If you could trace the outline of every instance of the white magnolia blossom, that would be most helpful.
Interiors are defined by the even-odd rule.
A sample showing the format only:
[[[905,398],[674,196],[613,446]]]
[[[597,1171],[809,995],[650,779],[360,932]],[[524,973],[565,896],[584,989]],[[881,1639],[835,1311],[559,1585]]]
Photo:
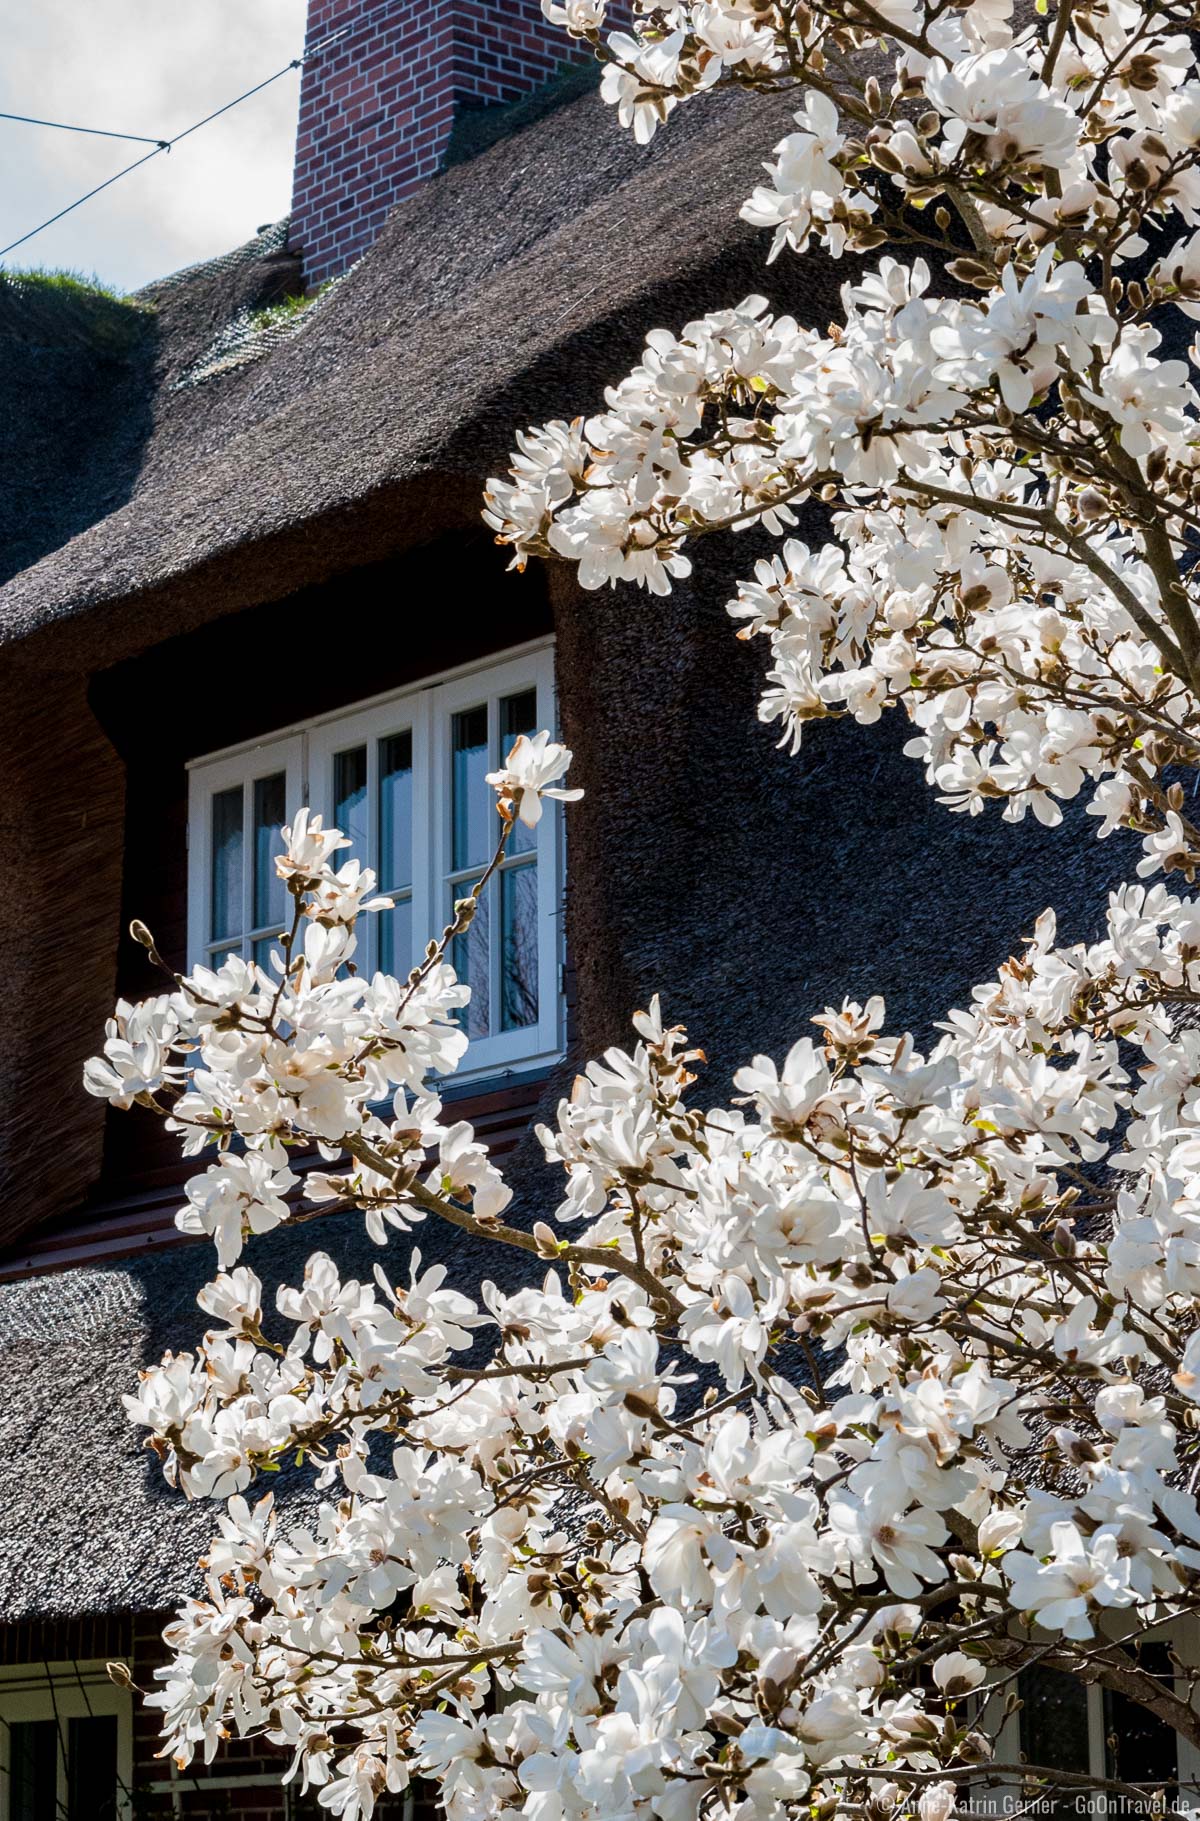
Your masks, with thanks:
[[[1099,940],[1059,946],[1052,913],[923,1049],[889,1028],[881,999],[826,1008],[784,1057],[750,1058],[725,1097],[693,1091],[700,1059],[652,1001],[629,1048],[590,1062],[540,1138],[559,1193],[554,1222],[519,1207],[470,1125],[445,1119],[435,1088],[467,1049],[448,944],[471,924],[483,880],[406,981],[355,973],[356,920],[384,903],[337,831],[298,815],[278,865],[294,908],[268,969],[234,957],[140,1006],[120,1004],[84,1082],[112,1105],[157,1111],[197,1162],[179,1224],[216,1240],[219,1273],[198,1299],[210,1326],[197,1348],[146,1372],[127,1406],[175,1486],[223,1501],[201,1591],[180,1609],[155,1702],[180,1765],[238,1735],[269,1738],[326,1811],[355,1821],[419,1776],[435,1777],[450,1821],[944,1820],[1007,1771],[995,1749],[1022,1668],[1037,1662],[1141,1701],[1200,1748],[1196,1671],[1156,1678],[1134,1645],[1200,1613],[1200,1032],[1188,1018],[1200,995],[1200,839],[1176,768],[1197,763],[1200,636],[1193,607],[1200,402],[1176,331],[1200,306],[1200,93],[1188,7],[1123,0],[1012,9],[1006,0],[635,0],[607,22],[604,0],[545,0],[548,17],[600,49],[606,99],[644,140],[679,106],[720,85],[797,88],[797,120],[746,210],[778,251],[921,248],[847,284],[840,324],[806,328],[757,298],[648,340],[644,360],[595,417],[526,432],[487,513],[518,561],[550,553],[577,561],[584,586],[629,579],[661,593],[687,571],[689,538],[754,522],[787,535],[806,496],[831,506],[833,541],[816,551],[793,535],[740,586],[730,613],[771,649],[762,713],[794,748],[808,720],[902,708],[933,787],[950,809],[1053,819],[1086,788],[1100,834],[1131,826],[1145,838],[1138,879],[1113,892]],[[257,1232],[336,1208],[357,1209],[380,1247],[431,1220],[526,1254],[519,1288],[450,1283],[414,1249],[349,1282],[323,1250],[271,1296],[240,1252]],[[497,774],[498,851],[560,788],[569,755],[544,733],[519,743]],[[312,1475],[313,1499],[275,1509],[270,1476],[285,1467]]]
[[[174,1656],[155,1701],[182,1764],[233,1734],[262,1734],[291,1752],[293,1772],[332,1812],[357,1817],[418,1773],[439,1776],[449,1814],[605,1815],[796,1814],[814,1804],[873,1802],[872,1765],[889,1766],[892,1810],[926,1819],[988,1765],[988,1722],[958,1713],[967,1697],[1041,1657],[1102,1680],[1113,1612],[1156,1626],[1200,1607],[1200,1514],[1187,1486],[1199,1470],[1200,1030],[1178,1027],[1176,1007],[1200,995],[1200,901],[1136,883],[1113,894],[1103,940],[1061,948],[1047,912],[1026,949],[949,1018],[931,1053],[886,1033],[881,1000],[827,1009],[781,1064],[760,1056],[737,1073],[733,1103],[704,1112],[691,1096],[696,1058],[654,1004],[636,1019],[636,1048],[592,1062],[541,1142],[565,1178],[559,1224],[505,1225],[509,1191],[466,1123],[445,1124],[436,1098],[410,1098],[412,1056],[442,1052],[465,995],[440,956],[456,925],[406,983],[314,971],[299,938],[333,875],[307,857],[274,976],[235,960],[144,1008],[125,1008],[86,1079],[119,1106],[129,1099],[128,1030],[155,1024],[164,1056],[140,1097],[213,1162],[191,1181],[180,1225],[214,1235],[222,1271],[198,1298],[211,1324],[196,1353],[167,1357],[126,1401],[173,1485],[226,1502],[205,1585],[167,1632]],[[471,1296],[413,1253],[403,1274],[347,1282],[321,1250],[267,1316],[262,1282],[237,1256],[251,1234],[332,1203],[361,1209],[376,1240],[433,1218],[531,1255],[526,1287]],[[308,1462],[322,1503],[311,1522],[279,1516],[262,1476]],[[306,1059],[315,1049],[327,1087],[315,1101]]]
[[[512,813],[527,826],[535,827],[541,817],[543,800],[578,801],[583,791],[554,788],[555,783],[570,766],[572,755],[569,749],[550,741],[548,733],[542,731],[531,738],[523,734],[518,736],[501,771],[486,774],[486,782],[498,791],[502,805],[511,802]]]
[[[1162,776],[1200,754],[1200,656],[1193,563],[1200,552],[1200,344],[1187,345],[1188,319],[1200,317],[1200,91],[1189,7],[1124,0],[1015,9],[1006,0],[798,5],[797,0],[637,0],[613,9],[565,9],[547,0],[547,16],[602,48],[605,96],[644,139],[678,106],[721,84],[796,89],[795,131],[782,139],[742,214],[772,234],[767,259],[816,244],[834,258],[888,244],[894,251],[843,290],[841,321],[815,328],[773,311],[762,296],[648,337],[643,360],[591,417],[524,432],[509,477],[490,482],[486,516],[519,565],[534,553],[571,559],[585,589],[626,580],[661,594],[690,572],[689,542],[722,527],[789,531],[804,500],[828,505],[834,540],[816,552],[795,536],[742,583],[728,610],[771,649],[760,713],[795,751],[807,721],[846,714],[866,723],[898,705],[914,724],[910,750],[945,803],[973,815],[997,799],[1010,819],[1059,820],[1061,802],[1089,790],[1102,835],[1123,824],[1144,834],[1144,874],[1200,867],[1200,833]]]

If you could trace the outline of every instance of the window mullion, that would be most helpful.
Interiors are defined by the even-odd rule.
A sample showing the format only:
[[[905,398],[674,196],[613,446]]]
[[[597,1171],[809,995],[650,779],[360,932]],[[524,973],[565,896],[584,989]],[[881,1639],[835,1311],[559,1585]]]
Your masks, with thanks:
[[[377,882],[381,877],[381,856],[379,770],[378,759],[380,736],[376,728],[370,728],[366,733],[367,853],[361,857],[362,863],[376,870]],[[378,915],[371,915],[360,919],[363,938],[362,969],[369,979],[376,972],[378,945]]]
[[[251,959],[253,952],[250,934],[253,922],[253,897],[256,863],[256,848],[254,818],[254,775],[247,775],[243,784],[242,855],[242,894],[241,931],[239,939],[239,951],[244,958]]]
[[[488,1037],[493,1037],[503,1029],[504,958],[503,907],[503,889],[497,877],[486,889],[492,890],[492,914],[489,918],[489,1010]],[[500,703],[499,694],[494,692],[488,698],[488,737],[489,771],[500,769],[503,757],[499,751],[500,736],[499,731]]]
[[[434,906],[435,894],[440,895],[443,831],[434,806],[446,802],[441,751],[444,724],[440,691],[430,690],[418,698],[418,709],[414,717],[413,838],[412,871],[413,893],[414,955],[420,955],[438,927]]]

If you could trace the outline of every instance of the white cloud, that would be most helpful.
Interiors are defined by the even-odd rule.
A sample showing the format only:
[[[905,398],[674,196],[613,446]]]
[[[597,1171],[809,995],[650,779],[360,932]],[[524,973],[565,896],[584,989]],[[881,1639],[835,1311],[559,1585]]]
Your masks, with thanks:
[[[0,75],[0,110],[168,139],[291,61],[303,45],[306,0],[40,0],[9,0]],[[300,75],[297,70],[140,169],[6,257],[5,267],[40,265],[81,269],[126,290],[239,245],[261,225],[288,213]],[[0,156],[5,174],[0,202],[0,246],[7,244],[140,154],[136,145],[0,121]]]

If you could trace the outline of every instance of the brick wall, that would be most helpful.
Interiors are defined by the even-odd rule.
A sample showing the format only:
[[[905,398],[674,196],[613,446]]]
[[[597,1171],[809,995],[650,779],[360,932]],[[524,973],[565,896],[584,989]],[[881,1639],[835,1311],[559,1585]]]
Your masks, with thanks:
[[[317,52],[305,66],[302,81],[292,209],[292,242],[303,258],[305,282],[310,287],[344,270],[374,242],[391,207],[442,167],[458,110],[506,104],[547,84],[566,63],[584,61],[591,53],[544,20],[539,0],[310,0],[307,40],[310,49],[331,33],[346,30],[327,50]]]

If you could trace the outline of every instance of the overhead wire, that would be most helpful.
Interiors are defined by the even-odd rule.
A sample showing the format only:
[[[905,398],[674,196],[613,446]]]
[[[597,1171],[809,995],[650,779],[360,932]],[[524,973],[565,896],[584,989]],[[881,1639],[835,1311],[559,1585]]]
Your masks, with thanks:
[[[160,138],[77,125],[0,111],[0,120],[4,120],[92,136],[111,138],[152,145],[162,148],[168,143]]]
[[[0,112],[0,119],[54,129],[149,144],[151,149],[0,250],[0,259],[5,257],[158,155],[170,152],[175,145],[327,50],[350,34],[359,32],[375,15],[388,9],[394,0],[381,0],[354,21],[336,28],[312,45],[307,45],[301,54],[275,73],[172,137],[162,139],[74,125],[11,113]]]
[[[163,153],[168,153],[182,141],[268,87],[292,71],[299,68],[314,55],[343,34],[338,31],[294,59],[270,76],[168,139],[149,141],[151,149],[0,250],[0,259],[26,243],[141,166]],[[54,122],[33,122],[31,117],[5,115],[0,117],[53,126],[62,125]],[[66,127],[62,129],[101,133],[101,129],[77,129]],[[104,135],[134,139],[139,135]]]

